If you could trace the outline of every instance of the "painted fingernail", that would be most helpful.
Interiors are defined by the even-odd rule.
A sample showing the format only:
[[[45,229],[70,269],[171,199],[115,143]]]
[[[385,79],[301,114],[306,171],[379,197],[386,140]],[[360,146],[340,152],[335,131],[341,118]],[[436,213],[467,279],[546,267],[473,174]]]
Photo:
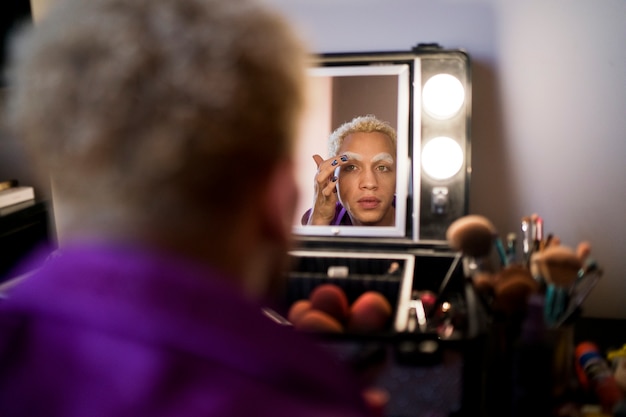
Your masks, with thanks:
[[[335,166],[339,163],[338,162],[337,160],[333,160],[334,161],[330,164],[333,166]]]
[[[346,162],[348,159],[349,158],[345,155],[343,155],[339,158],[344,162]]]
[[[338,179],[338,177],[337,176],[333,176],[331,179],[332,182],[336,182]]]

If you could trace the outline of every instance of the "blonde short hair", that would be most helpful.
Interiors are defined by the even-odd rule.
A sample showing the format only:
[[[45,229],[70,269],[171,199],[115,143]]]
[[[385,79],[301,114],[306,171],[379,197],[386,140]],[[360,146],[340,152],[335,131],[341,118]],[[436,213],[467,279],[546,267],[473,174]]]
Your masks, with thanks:
[[[388,123],[377,118],[373,115],[368,115],[364,116],[359,116],[354,118],[350,121],[345,123],[340,126],[333,132],[331,134],[328,141],[328,149],[330,157],[336,156],[343,142],[347,136],[353,133],[366,133],[379,132],[389,137],[393,144],[394,150],[397,148],[397,137],[395,129]]]
[[[290,153],[298,116],[304,99],[303,84],[307,55],[304,47],[281,17],[253,1],[194,0],[61,0],[61,4],[17,40],[10,80],[12,87],[9,117],[15,132],[25,143],[44,175],[52,174],[57,189],[79,213],[88,216],[126,217],[129,222],[139,217],[171,222],[182,215],[209,216],[213,213],[229,214],[251,188],[259,184],[279,160]]]

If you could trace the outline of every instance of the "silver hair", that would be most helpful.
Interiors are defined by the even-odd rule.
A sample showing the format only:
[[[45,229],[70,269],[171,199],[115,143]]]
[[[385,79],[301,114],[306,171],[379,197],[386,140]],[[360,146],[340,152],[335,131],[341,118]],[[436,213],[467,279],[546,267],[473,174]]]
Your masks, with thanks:
[[[153,223],[174,222],[182,214],[209,217],[216,213],[228,215],[250,188],[256,186],[278,161],[290,153],[304,96],[303,86],[307,55],[304,45],[281,16],[251,0],[62,0],[36,26],[16,38],[10,74],[11,94],[9,101],[11,128],[24,142],[44,177],[52,175],[57,190],[76,212],[77,220],[126,221],[130,223],[146,217]]]
[[[378,132],[388,136],[391,140],[395,150],[397,146],[397,137],[395,129],[388,123],[377,118],[373,115],[368,115],[364,116],[359,116],[354,118],[350,121],[343,124],[334,131],[331,134],[328,141],[328,149],[330,158],[336,155],[346,137],[353,133],[367,133]]]

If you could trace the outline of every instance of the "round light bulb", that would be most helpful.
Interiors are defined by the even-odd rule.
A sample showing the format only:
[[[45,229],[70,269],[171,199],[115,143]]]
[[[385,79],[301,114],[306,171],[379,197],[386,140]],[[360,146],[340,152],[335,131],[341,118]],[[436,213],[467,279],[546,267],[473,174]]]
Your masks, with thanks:
[[[453,116],[458,113],[464,103],[465,95],[465,91],[463,86],[459,79],[449,74],[442,73],[434,76],[427,80],[422,91],[422,98],[424,109],[431,116],[438,119],[446,119]]]
[[[452,177],[462,168],[463,162],[463,151],[460,145],[454,140],[448,137],[434,137],[423,146],[421,158],[422,167],[427,175],[438,180],[444,180]]]

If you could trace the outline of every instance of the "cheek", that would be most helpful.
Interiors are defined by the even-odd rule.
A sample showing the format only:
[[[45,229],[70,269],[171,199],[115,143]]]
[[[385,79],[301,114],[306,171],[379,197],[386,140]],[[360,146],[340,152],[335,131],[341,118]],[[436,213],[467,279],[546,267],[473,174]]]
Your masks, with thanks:
[[[390,188],[395,190],[396,182],[396,178],[395,174],[389,173],[380,173],[378,177],[378,180],[380,184],[384,184],[386,188]]]
[[[345,194],[359,187],[357,186],[359,180],[358,177],[359,176],[354,173],[343,173],[338,179],[337,184],[337,188]]]

